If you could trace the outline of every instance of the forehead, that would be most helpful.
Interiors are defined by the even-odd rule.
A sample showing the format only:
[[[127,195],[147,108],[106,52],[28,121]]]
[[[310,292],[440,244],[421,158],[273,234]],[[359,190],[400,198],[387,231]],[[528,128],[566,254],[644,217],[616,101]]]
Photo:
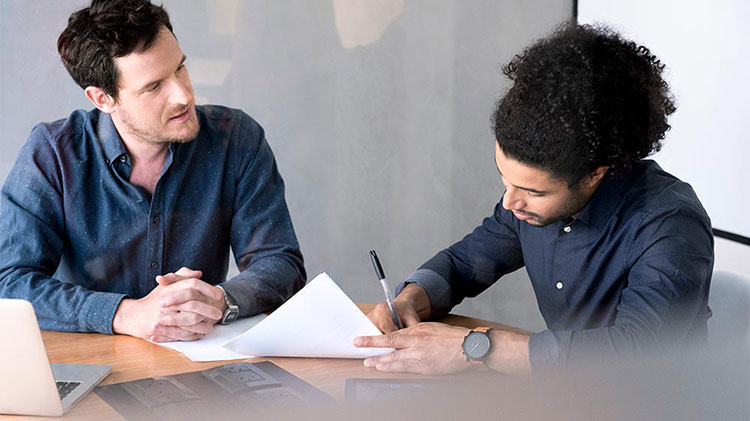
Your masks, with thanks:
[[[166,27],[162,27],[153,44],[148,50],[142,52],[136,51],[122,57],[115,58],[114,61],[119,73],[119,84],[121,89],[138,89],[144,85],[163,78],[174,72],[182,59],[183,54],[175,37]]]
[[[547,172],[537,168],[524,164],[505,155],[496,141],[495,144],[495,159],[498,169],[505,180],[513,186],[549,192],[559,190],[563,188],[567,189],[567,184],[563,181],[552,176]]]

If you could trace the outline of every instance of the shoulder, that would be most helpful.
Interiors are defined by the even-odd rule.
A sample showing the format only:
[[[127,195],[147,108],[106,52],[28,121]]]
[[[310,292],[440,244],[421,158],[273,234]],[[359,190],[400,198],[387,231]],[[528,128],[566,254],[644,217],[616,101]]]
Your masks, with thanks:
[[[653,247],[657,242],[667,244],[673,252],[693,252],[703,255],[712,254],[713,240],[710,219],[691,186],[663,170],[654,161],[642,161],[634,170],[634,177],[630,188],[625,197],[624,218],[631,231],[630,250],[633,256],[640,255]]]
[[[26,144],[28,146],[40,146],[47,144],[55,149],[63,149],[71,145],[70,143],[84,135],[88,127],[92,127],[92,121],[97,121],[100,112],[95,109],[90,111],[80,110],[73,111],[67,118],[65,118],[50,122],[43,122],[39,123],[33,127],[31,134]]]
[[[655,162],[651,160],[641,160],[633,170],[633,177],[631,185],[624,199],[628,211],[634,218],[641,219],[645,222],[651,219],[676,214],[690,215],[709,224],[710,220],[696,193],[690,185],[665,171]]]
[[[89,142],[94,138],[87,133],[94,133],[95,124],[102,112],[95,109],[90,111],[80,110],[75,110],[66,118],[50,122],[41,122],[34,126],[26,142],[19,153],[17,161],[33,158],[39,164],[43,164],[47,159],[64,160],[67,155],[77,156],[79,150],[90,147]]]

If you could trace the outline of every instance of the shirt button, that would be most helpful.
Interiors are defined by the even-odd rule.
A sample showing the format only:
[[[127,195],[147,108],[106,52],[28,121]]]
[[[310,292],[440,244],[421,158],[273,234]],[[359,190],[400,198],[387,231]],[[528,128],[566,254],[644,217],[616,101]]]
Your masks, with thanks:
[[[108,159],[105,160],[105,161],[108,166],[110,164],[110,160]]]
[[[152,261],[150,265],[151,267],[151,268],[155,269],[158,268],[159,265],[158,262],[154,261]]]
[[[125,163],[127,160],[128,159],[124,156],[121,156],[120,159],[121,162]]]
[[[563,288],[563,283],[559,281],[556,283],[556,287],[559,291],[560,290]]]
[[[159,216],[154,216],[152,220],[154,224],[158,224],[160,221],[160,220]]]
[[[569,226],[565,226],[563,229],[563,231],[567,233],[571,232],[572,228]]]

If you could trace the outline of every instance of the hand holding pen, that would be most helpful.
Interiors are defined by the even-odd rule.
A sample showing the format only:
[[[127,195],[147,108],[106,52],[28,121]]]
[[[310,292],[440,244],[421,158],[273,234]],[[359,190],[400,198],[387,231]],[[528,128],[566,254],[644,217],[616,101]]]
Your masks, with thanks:
[[[403,325],[393,302],[393,294],[386,278],[375,250],[371,250],[369,253],[374,269],[384,291],[387,305],[390,311],[393,322],[397,329],[403,329]]]

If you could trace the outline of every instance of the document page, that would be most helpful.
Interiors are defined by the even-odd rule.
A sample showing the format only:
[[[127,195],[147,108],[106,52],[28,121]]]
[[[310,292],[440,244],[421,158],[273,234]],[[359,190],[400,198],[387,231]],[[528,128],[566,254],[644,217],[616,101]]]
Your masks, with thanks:
[[[156,344],[162,346],[172,349],[181,353],[193,361],[203,362],[251,358],[255,356],[252,355],[233,352],[228,349],[222,347],[223,344],[239,335],[254,326],[267,316],[262,313],[255,316],[239,319],[232,323],[227,325],[215,325],[214,330],[203,338],[196,341],[179,341]]]
[[[380,335],[380,331],[326,273],[321,273],[301,290],[269,316],[252,328],[224,345],[227,350],[244,355],[302,357],[335,358],[363,358],[382,355],[392,352],[393,348],[358,348],[353,345],[353,337]]]

